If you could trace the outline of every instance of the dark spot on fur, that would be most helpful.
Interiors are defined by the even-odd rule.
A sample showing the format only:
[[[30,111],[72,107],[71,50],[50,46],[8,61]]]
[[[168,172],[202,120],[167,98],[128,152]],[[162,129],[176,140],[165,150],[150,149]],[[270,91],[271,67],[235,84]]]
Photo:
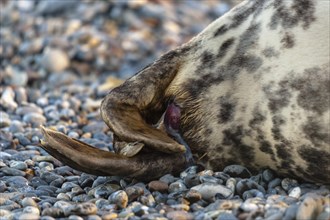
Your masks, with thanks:
[[[248,135],[247,134],[246,130],[245,132],[242,126],[236,126],[236,128],[227,129],[223,130],[223,140],[222,144],[226,146],[230,146],[233,147],[232,155],[237,155],[236,159],[237,158],[241,158],[241,160],[246,164],[250,164],[252,160],[253,162],[255,157],[254,152],[254,148],[243,143],[242,138]]]
[[[262,52],[265,57],[269,58],[273,57],[277,57],[279,56],[279,52],[276,52],[274,48],[272,47],[269,47],[265,48]]]
[[[319,114],[326,112],[330,107],[330,86],[329,74],[328,65],[322,69],[318,67],[306,69],[302,75],[302,77],[296,79],[291,83],[291,87],[299,91],[299,94],[297,98],[298,105],[303,108],[307,110],[313,111]],[[327,99],[329,101],[323,101]]]
[[[253,48],[257,47],[259,38],[260,26],[260,24],[252,24],[241,36],[239,40],[239,43],[236,50],[234,55],[233,56],[228,62],[226,71],[232,76],[230,77],[235,77],[236,74],[240,72],[240,70],[245,69],[250,73],[255,72],[262,64],[262,60],[261,58],[249,53],[248,51]]]
[[[201,63],[201,67],[204,68],[209,67],[207,68],[211,68],[213,67],[215,62],[214,57],[215,56],[211,53],[212,52],[204,51],[202,55]]]
[[[252,15],[254,15],[254,19],[255,18],[259,15],[262,10],[263,6],[266,1],[262,0],[254,0],[256,1],[251,1],[253,5],[242,6],[237,8],[232,12],[233,16],[231,19],[232,23],[229,25],[223,24],[225,25],[220,26],[214,33],[213,37],[221,36],[227,32],[228,30],[233,29],[238,27],[243,23]]]
[[[278,87],[280,87],[276,90],[272,91],[269,89],[274,87],[272,84],[274,84],[274,82],[271,83],[271,85],[268,86],[263,88],[263,90],[266,94],[269,100],[268,102],[268,106],[272,113],[275,113],[279,111],[283,108],[288,106],[290,103],[290,99],[292,96],[292,95],[289,91],[289,81],[287,80],[283,80],[278,83]]]
[[[227,25],[223,25],[221,26],[215,31],[214,36],[215,37],[220,36],[227,32],[228,30],[228,29]]]
[[[266,118],[257,107],[253,110],[253,118],[249,121],[249,125],[252,129],[257,128],[260,124],[266,120]]]
[[[254,19],[255,18],[259,15],[262,10],[263,6],[264,5],[266,1],[264,0],[254,0],[256,1],[251,1],[249,2],[253,4],[249,7],[248,5],[246,6],[242,6],[238,8],[237,8],[233,11],[236,12],[232,18],[232,23],[230,26],[230,28],[235,28],[239,26],[247,20],[249,16],[254,15]]]
[[[274,156],[274,153],[271,145],[269,141],[262,141],[261,140],[259,149],[263,152],[271,155]]]
[[[189,91],[189,95],[193,98],[196,99],[201,95],[213,84],[218,84],[224,81],[224,80],[223,76],[219,74],[215,74],[212,72],[209,73],[204,75],[202,78],[198,79],[192,79],[183,84],[183,87],[185,91]]]
[[[330,153],[326,151],[319,150],[312,147],[303,145],[298,149],[298,153],[301,157],[302,159],[306,161],[308,166],[306,172],[309,173],[313,173],[313,179],[320,179],[322,180],[329,179],[330,171],[329,173],[330,162],[329,157],[330,159]]]
[[[281,126],[285,124],[285,120],[280,116],[276,115],[272,117],[273,126],[271,130],[273,135],[273,138],[278,141],[281,141],[283,143],[288,143],[286,139],[284,137],[281,131]]]
[[[218,117],[218,122],[221,123],[226,123],[232,120],[234,116],[235,110],[236,102],[226,97],[220,97],[220,111]]]
[[[284,36],[281,40],[282,45],[283,47],[288,49],[294,47],[295,43],[294,36],[292,33],[286,32]]]
[[[230,38],[223,43],[220,47],[218,52],[217,57],[220,59],[224,57],[229,49],[230,49],[233,44],[235,40],[235,38],[231,37],[233,38]]]
[[[253,55],[237,55],[231,59],[229,63],[229,65],[236,66],[236,68],[242,68],[247,70],[247,72],[252,73],[256,71],[262,64],[262,59]]]
[[[302,130],[303,130],[307,137],[316,147],[321,145],[325,143],[329,145],[330,145],[330,135],[328,127],[323,127],[320,125],[325,123],[320,121],[315,121],[318,120],[312,117],[309,117],[307,123],[303,126]]]
[[[275,147],[277,155],[280,159],[285,160],[289,160],[291,157],[290,151],[291,153],[291,151],[289,147],[284,144],[280,143],[282,144],[276,144]]]
[[[271,29],[275,29],[280,25],[285,29],[291,28],[298,25],[302,22],[302,28],[307,29],[314,20],[315,22],[315,15],[314,17],[315,9],[315,4],[313,0],[296,0],[292,3],[291,7],[287,7],[283,0],[279,0],[274,3],[275,12],[271,18],[269,25]]]

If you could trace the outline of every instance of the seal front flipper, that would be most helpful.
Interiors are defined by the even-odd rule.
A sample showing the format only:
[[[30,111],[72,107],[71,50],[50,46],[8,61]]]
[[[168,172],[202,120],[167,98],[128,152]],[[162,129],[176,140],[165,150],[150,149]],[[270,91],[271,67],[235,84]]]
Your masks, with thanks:
[[[144,69],[118,87],[113,89],[104,99],[101,105],[101,116],[105,122],[113,132],[121,141],[128,142],[140,142],[158,151],[169,153],[182,153],[186,151],[184,146],[171,138],[165,132],[151,126],[158,121],[165,110],[169,97],[165,97],[165,91],[176,75],[180,67],[180,61],[186,50],[179,48],[164,55],[157,61]]]
[[[179,173],[186,164],[183,154],[177,154],[173,155],[159,152],[148,152],[147,154],[139,153],[132,157],[128,157],[110,152],[98,149],[91,146],[78,140],[73,139],[59,132],[47,128],[41,127],[42,132],[44,136],[44,139],[40,141],[41,147],[57,159],[77,170],[96,175],[114,175],[146,180],[159,178],[161,176],[167,173]]]

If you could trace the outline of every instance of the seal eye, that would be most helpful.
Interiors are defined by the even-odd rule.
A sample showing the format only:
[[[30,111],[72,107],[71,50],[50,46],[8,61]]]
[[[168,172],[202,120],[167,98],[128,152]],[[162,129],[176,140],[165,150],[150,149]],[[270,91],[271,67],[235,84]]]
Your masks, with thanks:
[[[175,133],[179,132],[180,124],[180,119],[181,113],[180,108],[174,103],[170,103],[172,104],[169,104],[165,112],[164,119],[164,124],[168,133],[172,135]]]

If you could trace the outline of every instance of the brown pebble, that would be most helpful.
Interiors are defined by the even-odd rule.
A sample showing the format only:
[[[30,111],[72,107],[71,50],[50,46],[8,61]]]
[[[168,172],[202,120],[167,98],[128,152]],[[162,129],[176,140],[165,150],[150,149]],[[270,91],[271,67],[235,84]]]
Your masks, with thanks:
[[[167,213],[166,217],[171,220],[191,220],[193,219],[193,215],[185,211],[172,211],[168,213]]]
[[[151,192],[156,191],[163,192],[161,193],[166,193],[168,190],[168,184],[164,182],[157,180],[155,181],[151,181],[148,185],[149,189]]]
[[[116,213],[108,213],[103,215],[102,214],[102,219],[104,220],[108,220],[117,219],[118,218],[118,214]]]
[[[202,196],[201,193],[197,192],[199,191],[193,190],[189,190],[186,194],[184,198],[187,199],[190,203],[194,203],[200,200],[201,200]]]

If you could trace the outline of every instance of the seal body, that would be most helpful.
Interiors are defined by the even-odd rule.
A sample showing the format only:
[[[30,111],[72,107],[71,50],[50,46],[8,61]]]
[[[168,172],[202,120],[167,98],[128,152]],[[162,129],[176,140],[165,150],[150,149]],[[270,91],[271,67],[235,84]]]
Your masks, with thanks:
[[[329,1],[249,1],[236,8],[210,25],[207,29],[193,40],[195,44],[183,59],[176,75],[166,90],[165,96],[171,96],[182,109],[182,135],[192,149],[209,168],[218,169],[232,163],[239,163],[255,169],[268,167],[282,174],[289,174],[311,180],[329,179],[330,169],[330,134],[329,125],[330,119],[329,38]]]
[[[143,150],[133,156],[136,164],[147,164],[145,169],[125,171],[121,174],[136,177],[145,177],[144,173],[154,169],[162,176],[165,172],[175,172],[176,168],[184,165],[177,162],[185,157],[179,157],[187,148],[180,143],[155,124],[159,123],[169,103],[174,103],[180,110],[180,128],[176,131],[190,148],[195,161],[215,170],[220,170],[230,164],[236,163],[244,165],[253,170],[268,168],[275,170],[281,175],[288,175],[314,182],[330,182],[330,122],[329,29],[329,1],[297,0],[290,1],[268,0],[251,0],[242,3],[229,12],[212,23],[202,32],[189,42],[174,50],[167,53],[129,79],[125,83],[111,91],[104,99],[101,106],[101,116],[114,134],[115,141],[142,143],[153,152],[152,158]],[[67,150],[53,142],[44,148],[60,159]],[[84,168],[77,153],[70,158],[66,158],[66,163],[72,161],[73,167],[93,173],[93,168]],[[87,163],[93,161],[85,154]],[[122,166],[129,166],[128,162],[122,162]],[[55,145],[62,150],[54,151]],[[48,135],[49,139],[59,134]],[[99,153],[95,153],[95,161]],[[170,165],[174,160],[176,165]]]

